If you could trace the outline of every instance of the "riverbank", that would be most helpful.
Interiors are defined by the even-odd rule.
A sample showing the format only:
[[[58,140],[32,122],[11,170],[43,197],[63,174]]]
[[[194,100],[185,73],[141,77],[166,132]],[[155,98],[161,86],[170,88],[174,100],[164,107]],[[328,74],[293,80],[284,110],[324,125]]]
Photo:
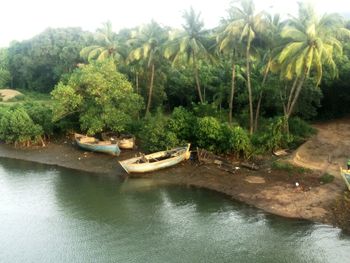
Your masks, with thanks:
[[[210,189],[226,194],[237,200],[241,201],[273,214],[291,218],[300,218],[339,226],[344,229],[350,230],[348,219],[342,208],[344,204],[344,184],[338,177],[331,183],[324,184],[319,180],[322,174],[318,171],[311,171],[301,172],[297,170],[293,171],[288,171],[271,167],[271,160],[263,162],[260,171],[253,171],[245,169],[240,169],[234,174],[223,171],[212,165],[203,165],[190,161],[184,162],[176,166],[150,174],[146,174],[142,177],[149,177],[163,184],[175,184],[192,186]],[[68,138],[62,141],[48,143],[46,147],[16,148],[10,145],[0,145],[0,156],[4,157],[24,160],[59,166],[112,176],[126,177],[127,175],[117,161],[129,158],[135,155],[136,151],[123,151],[119,157],[83,151],[77,148],[71,140]]]

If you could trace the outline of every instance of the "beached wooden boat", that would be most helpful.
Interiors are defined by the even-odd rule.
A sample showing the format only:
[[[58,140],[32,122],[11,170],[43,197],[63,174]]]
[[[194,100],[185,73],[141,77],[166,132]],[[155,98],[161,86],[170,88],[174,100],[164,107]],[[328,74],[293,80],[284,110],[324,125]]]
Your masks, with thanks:
[[[132,149],[136,148],[135,139],[135,138],[133,135],[123,134],[119,136],[116,135],[112,133],[102,133],[102,139],[108,141],[117,141],[117,143],[120,149]]]
[[[340,168],[341,175],[349,191],[350,191],[350,170],[348,170]]]
[[[112,141],[101,141],[93,137],[91,137],[80,134],[75,133],[74,137],[77,144],[77,145],[83,149],[96,152],[101,152],[119,156],[118,155],[120,154],[120,150],[117,143]]]
[[[124,168],[127,173],[142,173],[149,172],[157,170],[175,165],[181,162],[181,161],[189,159],[190,155],[189,147],[190,149],[190,143],[187,146],[175,148],[170,150],[157,152],[147,155],[143,155],[129,159],[121,161],[119,161],[120,165]]]

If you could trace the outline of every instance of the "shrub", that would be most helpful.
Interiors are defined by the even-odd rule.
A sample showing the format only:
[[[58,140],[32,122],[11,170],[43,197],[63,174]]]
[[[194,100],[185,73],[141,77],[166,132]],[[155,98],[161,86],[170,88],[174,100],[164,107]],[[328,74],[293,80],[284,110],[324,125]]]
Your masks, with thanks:
[[[185,142],[193,141],[194,137],[193,131],[193,127],[196,121],[196,120],[195,116],[184,108],[180,106],[174,109],[172,114],[171,117],[168,122],[168,126],[171,131],[175,133],[180,141]]]
[[[227,153],[232,152],[237,156],[235,157],[242,157],[246,158],[250,156],[252,152],[252,146],[250,138],[246,130],[245,130],[239,126],[235,126],[235,127],[227,125],[228,124],[224,124],[222,125],[223,135],[221,145],[221,150]]]
[[[289,119],[289,129],[290,133],[294,136],[294,142],[299,144],[312,135],[316,133],[316,130],[303,120],[297,117],[296,117]]]
[[[253,135],[252,141],[258,152],[270,152],[276,149],[281,148],[285,148],[289,146],[289,144],[293,142],[294,138],[293,136],[285,132],[286,128],[286,123],[284,117],[279,117],[269,121],[265,129],[262,131]]]
[[[175,133],[168,129],[167,124],[168,118],[164,116],[161,112],[157,112],[155,116],[148,116],[145,120],[144,124],[143,129],[140,133],[139,136],[141,140],[141,144],[144,149],[151,152],[155,151],[164,150],[168,148],[172,148],[179,145],[179,141]]]
[[[24,108],[20,107],[12,108],[3,113],[0,122],[0,139],[8,143],[15,143],[27,144],[27,145],[31,142],[38,142],[41,138],[42,133],[43,135],[43,130],[40,125],[34,124],[33,120],[30,117],[27,113]]]
[[[44,134],[49,136],[53,134],[54,125],[52,120],[53,112],[52,114],[52,109],[46,105],[42,103],[36,102],[25,102],[23,106],[28,114],[35,124],[39,124],[42,127]]]
[[[215,118],[213,117],[202,117],[204,118],[199,118],[197,119],[197,123],[195,131],[197,144],[199,147],[204,148],[211,151],[217,151],[220,144],[223,140],[223,136],[220,122]]]

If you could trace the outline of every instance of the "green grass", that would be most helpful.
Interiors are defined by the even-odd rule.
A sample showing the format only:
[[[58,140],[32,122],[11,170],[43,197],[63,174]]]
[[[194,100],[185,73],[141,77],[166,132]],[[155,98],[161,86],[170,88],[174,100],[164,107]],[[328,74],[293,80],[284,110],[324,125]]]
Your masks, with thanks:
[[[295,173],[304,174],[310,172],[310,170],[309,169],[297,166],[291,164],[286,162],[276,161],[272,163],[272,168],[278,170],[282,170],[291,173]]]
[[[324,184],[325,184],[333,182],[334,178],[334,176],[327,173],[324,173],[320,178],[320,182]]]

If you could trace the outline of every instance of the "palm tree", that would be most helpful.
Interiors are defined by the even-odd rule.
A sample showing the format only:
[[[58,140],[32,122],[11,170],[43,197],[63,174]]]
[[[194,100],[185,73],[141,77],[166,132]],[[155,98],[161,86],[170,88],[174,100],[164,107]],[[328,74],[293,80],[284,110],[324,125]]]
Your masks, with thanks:
[[[149,113],[151,105],[153,91],[155,71],[155,67],[156,63],[160,60],[163,54],[163,46],[166,40],[166,35],[164,31],[155,21],[151,21],[151,23],[141,27],[138,30],[133,32],[129,43],[132,48],[127,60],[130,62],[135,61],[143,61],[145,62],[150,73],[149,85],[148,90],[148,98],[146,110],[146,115]]]
[[[254,123],[254,131],[258,130],[258,120],[259,120],[261,104],[264,91],[268,75],[271,71],[272,61],[273,63],[273,58],[279,49],[280,35],[282,28],[283,24],[280,20],[280,15],[273,15],[275,16],[268,15],[266,20],[268,27],[262,35],[264,45],[262,49],[259,49],[260,57],[262,57],[262,64],[261,68],[262,78],[256,109]]]
[[[203,30],[204,24],[200,17],[200,13],[196,14],[192,6],[189,11],[185,11],[183,17],[185,21],[183,28],[185,30],[172,32],[172,34],[168,43],[164,53],[166,57],[171,59],[175,63],[183,59],[187,61],[187,63],[192,63],[194,76],[195,81],[199,99],[202,104],[204,102],[202,94],[200,82],[199,78],[198,63],[198,59],[201,57],[210,57],[209,52],[207,46],[208,42],[207,35],[207,31]]]
[[[265,23],[264,19],[265,13],[263,12],[255,13],[255,6],[253,0],[240,0],[242,9],[233,5],[229,10],[229,17],[230,17],[228,25],[226,26],[225,33],[232,38],[238,37],[240,41],[244,41],[245,47],[246,69],[246,83],[248,92],[249,102],[250,124],[250,134],[253,134],[254,121],[253,104],[251,82],[251,49],[253,40],[255,39],[258,33],[262,32],[265,27]]]
[[[230,16],[229,18],[221,21],[221,25],[218,30],[216,41],[217,41],[217,47],[219,52],[225,54],[231,61],[232,68],[231,81],[231,88],[229,100],[229,123],[232,123],[233,107],[233,101],[235,93],[235,86],[237,75],[237,69],[240,69],[239,64],[238,66],[239,57],[241,53],[242,46],[237,35],[238,34],[232,34],[227,28],[233,20]],[[238,77],[243,78],[243,77],[238,71]]]
[[[289,92],[287,104],[284,105],[285,120],[287,121],[293,112],[295,106],[298,99],[304,83],[311,75],[315,78],[317,87],[322,79],[324,65],[328,65],[332,72],[334,78],[336,75],[336,64],[334,59],[336,55],[342,53],[342,44],[338,38],[350,35],[350,31],[345,28],[341,16],[334,14],[324,15],[319,19],[313,10],[312,6],[301,3],[299,5],[299,17],[290,19],[286,27],[282,30],[281,35],[288,42],[277,57],[277,62],[280,67],[281,76],[283,79],[292,80],[292,86]]]
[[[112,30],[112,25],[110,21],[103,24],[103,27],[97,30],[96,40],[100,44],[90,46],[83,48],[80,52],[81,57],[85,58],[88,60],[94,59],[99,60],[104,60],[110,58],[116,60],[120,58],[119,45],[117,39],[117,35]]]

